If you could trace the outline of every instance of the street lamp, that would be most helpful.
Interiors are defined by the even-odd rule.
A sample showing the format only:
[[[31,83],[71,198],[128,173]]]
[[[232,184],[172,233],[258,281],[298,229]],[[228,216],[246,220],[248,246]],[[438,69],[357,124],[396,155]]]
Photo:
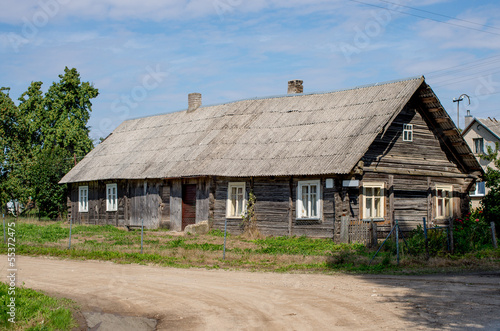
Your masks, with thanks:
[[[469,106],[470,104],[470,98],[467,94],[463,94],[458,97],[459,98],[455,98],[454,97],[453,102],[457,102],[457,127],[459,130],[459,122],[460,118],[459,113],[459,105],[460,101],[463,101],[464,97],[467,97]]]

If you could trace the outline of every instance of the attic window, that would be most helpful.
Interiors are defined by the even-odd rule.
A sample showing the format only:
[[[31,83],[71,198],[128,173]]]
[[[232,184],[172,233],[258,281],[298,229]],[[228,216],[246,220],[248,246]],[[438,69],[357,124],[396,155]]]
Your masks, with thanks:
[[[413,140],[413,125],[411,124],[404,124],[403,129],[403,141],[412,142]]]
[[[474,147],[474,153],[477,154],[483,154],[484,152],[484,140],[483,138],[479,138],[477,139],[473,139]]]

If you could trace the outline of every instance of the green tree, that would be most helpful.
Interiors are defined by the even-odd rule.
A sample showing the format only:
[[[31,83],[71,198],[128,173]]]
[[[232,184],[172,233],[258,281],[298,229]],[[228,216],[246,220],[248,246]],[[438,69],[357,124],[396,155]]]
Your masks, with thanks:
[[[495,222],[496,229],[500,234],[500,169],[499,146],[498,142],[494,151],[489,145],[488,148],[488,154],[481,157],[487,160],[492,161],[496,168],[488,167],[487,171],[485,175],[486,186],[490,189],[488,193],[482,201],[484,217],[487,222]]]
[[[43,143],[50,146],[58,146],[66,150],[69,156],[75,154],[82,156],[88,153],[93,147],[93,143],[89,136],[89,129],[87,125],[90,115],[92,105],[90,100],[98,96],[98,90],[87,82],[81,82],[79,74],[76,69],[68,69],[66,66],[64,75],[60,75],[60,82],[52,84],[44,98],[44,116],[42,121]]]
[[[18,109],[12,100],[9,95],[9,88],[0,88],[0,145],[2,149],[1,157],[0,184],[1,191],[0,198],[3,208],[10,201],[17,201],[23,204],[27,204],[29,197],[29,193],[25,188],[27,175],[20,166],[25,163],[23,148],[23,143],[25,131],[23,127],[23,122]]]
[[[65,67],[64,74],[59,75],[60,81],[52,84],[45,95],[41,92],[42,82],[32,82],[27,91],[20,96],[18,108],[12,101],[5,89],[0,90],[0,124],[1,144],[3,151],[1,162],[0,185],[2,192],[0,199],[3,206],[9,201],[18,201],[24,206],[34,203],[38,206],[41,216],[54,218],[64,213],[67,189],[66,185],[59,185],[58,181],[70,170],[73,163],[73,156],[83,157],[94,147],[89,135],[89,129],[87,125],[92,109],[91,99],[97,97],[99,91],[87,82],[82,82],[76,69],[69,69]]]

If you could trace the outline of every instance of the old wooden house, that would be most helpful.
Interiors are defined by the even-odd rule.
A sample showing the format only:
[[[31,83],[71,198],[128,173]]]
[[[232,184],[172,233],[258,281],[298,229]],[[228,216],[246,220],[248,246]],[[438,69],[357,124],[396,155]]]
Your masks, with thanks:
[[[468,193],[483,170],[423,76],[409,79],[325,93],[302,94],[302,80],[290,81],[288,95],[239,101],[213,106],[201,106],[201,94],[189,94],[189,108],[183,111],[125,121],[70,171],[60,182],[69,184],[69,215],[77,222],[96,224],[112,224],[120,226],[145,224],[149,228],[167,226],[174,230],[183,230],[186,225],[208,220],[215,228],[222,228],[227,219],[229,231],[239,231],[250,191],[256,196],[255,212],[261,233],[276,235],[290,235],[338,238],[340,217],[346,216],[354,220],[375,221],[382,228],[397,219],[409,228],[426,218],[441,223],[465,213],[469,206]]]

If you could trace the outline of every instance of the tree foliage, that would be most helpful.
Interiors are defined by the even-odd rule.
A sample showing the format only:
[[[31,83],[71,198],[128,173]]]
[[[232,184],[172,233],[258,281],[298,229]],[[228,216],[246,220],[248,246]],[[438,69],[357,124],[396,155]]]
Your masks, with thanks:
[[[488,167],[485,177],[486,185],[489,189],[488,193],[482,201],[485,220],[489,223],[490,222],[495,222],[496,229],[500,232],[500,166],[499,149],[499,145],[497,142],[495,150],[488,146],[488,154],[481,157],[492,162],[496,168]]]
[[[74,155],[81,158],[94,147],[89,135],[89,129],[87,125],[92,107],[91,99],[97,97],[99,91],[87,82],[81,82],[79,74],[76,69],[69,69],[65,67],[64,74],[59,75],[60,81],[53,83],[45,94],[41,90],[43,82],[32,82],[27,91],[23,93],[19,99],[19,106],[15,105],[8,93],[8,89],[0,89],[0,143],[2,147],[0,181],[1,192],[0,201],[4,207],[8,201],[17,201],[24,207],[36,204],[42,216],[54,218],[60,215],[64,210],[67,185],[59,185],[58,181],[72,168]]]

